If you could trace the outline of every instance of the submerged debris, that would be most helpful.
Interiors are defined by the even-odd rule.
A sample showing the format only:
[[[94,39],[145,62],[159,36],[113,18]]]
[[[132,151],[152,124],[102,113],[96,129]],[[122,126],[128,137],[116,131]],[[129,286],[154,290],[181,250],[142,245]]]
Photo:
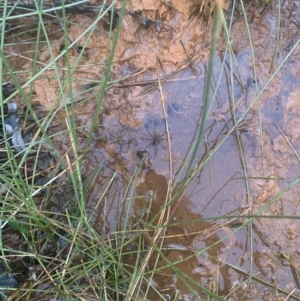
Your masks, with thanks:
[[[51,170],[50,166],[54,166],[54,159],[51,153],[48,146],[43,147],[38,152],[36,149],[32,149],[31,141],[32,141],[34,135],[34,131],[37,127],[36,122],[29,125],[26,130],[22,133],[21,120],[21,116],[18,115],[17,111],[18,107],[16,103],[11,102],[3,105],[4,120],[4,124],[0,124],[0,139],[3,144],[4,140],[8,141],[10,146],[15,150],[16,155],[21,152],[24,152],[30,145],[30,150],[26,153],[31,156],[26,157],[26,164],[32,161],[32,159],[36,162],[36,166],[39,171],[40,169],[40,176],[47,178],[47,171]],[[4,145],[1,146],[4,150],[2,150],[1,160],[7,161],[8,156]],[[23,113],[27,121],[31,120],[33,123],[35,119],[26,113],[26,106]],[[41,113],[32,111],[37,119],[45,116]],[[31,104],[33,110],[36,106],[38,109],[38,105]],[[39,177],[35,177],[35,181],[39,179]]]
[[[5,300],[4,295],[8,295],[10,290],[18,288],[20,284],[16,277],[16,273],[13,273],[12,269],[11,269],[3,259],[0,259],[0,286],[1,292],[0,297],[0,301]]]
[[[20,152],[25,149],[25,147],[21,132],[20,119],[20,118],[17,113],[17,105],[14,103],[9,103],[5,106],[8,114],[4,119],[4,128],[2,125],[2,131],[4,131],[5,131],[5,136],[3,132],[2,132],[3,138],[6,136],[11,138],[12,145],[13,145],[17,152]]]
[[[137,157],[139,157],[140,161],[143,165],[145,167],[148,169],[151,169],[151,164],[149,154],[147,150],[140,150],[136,152]]]
[[[15,86],[11,83],[7,82],[9,83],[3,83],[2,86],[2,95],[4,99],[10,96],[15,90]]]

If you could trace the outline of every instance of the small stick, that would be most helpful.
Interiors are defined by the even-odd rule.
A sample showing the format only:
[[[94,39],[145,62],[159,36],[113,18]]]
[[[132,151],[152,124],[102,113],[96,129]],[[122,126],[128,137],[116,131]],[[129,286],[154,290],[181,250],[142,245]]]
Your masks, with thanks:
[[[161,79],[160,80],[161,83],[163,83],[167,81],[174,76],[183,70],[187,67],[186,64],[190,62],[187,60],[186,61],[185,60],[179,68],[168,75]],[[136,95],[133,97],[137,97],[145,94],[157,88],[159,85],[156,80],[156,83],[152,86],[149,88],[144,90],[137,95]],[[192,56],[198,58],[206,52],[208,48],[209,47],[207,47],[203,50],[202,50],[195,55]]]
[[[186,49],[181,39],[180,42],[183,48],[188,60],[189,64],[189,65],[191,68],[195,76],[196,74],[197,76],[197,72],[196,68],[195,68],[193,63],[189,55],[188,54]]]
[[[299,275],[297,267],[296,267],[294,262],[293,257],[292,255],[289,256],[285,254],[282,254],[284,258],[285,258],[289,261],[290,265],[294,280],[298,289],[300,289],[300,275]]]
[[[173,179],[172,162],[172,156],[170,139],[170,135],[168,123],[167,118],[166,107],[165,109],[164,99],[162,91],[161,82],[158,74],[157,73],[157,78],[159,86],[160,95],[161,101],[164,117],[166,129],[168,146],[169,156],[169,160],[170,178],[170,185],[171,189],[173,185],[172,181]]]
[[[288,144],[291,148],[295,155],[298,159],[300,162],[300,158],[296,151],[285,135],[281,130],[275,122],[274,124],[278,130],[284,138]]]
[[[163,79],[160,79],[160,83],[164,83],[165,82],[172,77],[184,69],[182,68],[178,68],[177,70],[164,77]],[[135,96],[137,97],[145,94],[158,87],[159,87],[159,85],[155,79],[155,83],[149,88],[144,90],[140,93],[137,95]]]

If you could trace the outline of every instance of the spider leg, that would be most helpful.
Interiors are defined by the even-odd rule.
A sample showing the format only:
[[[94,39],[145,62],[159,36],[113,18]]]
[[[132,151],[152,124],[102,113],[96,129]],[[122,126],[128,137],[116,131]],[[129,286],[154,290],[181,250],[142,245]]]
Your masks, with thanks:
[[[156,139],[156,144],[158,144],[165,149],[167,148],[163,145],[162,144],[160,141],[165,140],[167,139],[160,139],[167,133],[165,132],[163,133],[162,134],[158,136],[157,134]]]
[[[146,124],[145,128],[147,132],[148,132],[152,139],[156,138],[155,137],[149,130],[147,125]]]
[[[153,141],[152,141],[145,147],[145,151],[146,150],[152,145]]]
[[[164,149],[166,149],[166,147],[159,142],[161,141],[158,141],[159,145]]]

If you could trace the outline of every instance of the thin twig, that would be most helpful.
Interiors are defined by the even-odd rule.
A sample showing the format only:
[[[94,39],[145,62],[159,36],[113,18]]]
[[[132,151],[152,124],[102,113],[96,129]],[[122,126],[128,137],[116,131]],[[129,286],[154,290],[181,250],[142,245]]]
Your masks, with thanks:
[[[188,54],[186,49],[181,39],[180,42],[183,48],[189,62],[189,66],[190,66],[195,76],[196,75],[198,74],[197,70],[194,65],[189,55]]]
[[[168,123],[167,118],[166,110],[164,102],[164,98],[163,96],[161,84],[160,79],[158,74],[157,77],[157,78],[159,86],[160,95],[161,101],[164,117],[166,130],[168,146],[169,157],[169,161],[170,179],[170,184],[171,188],[173,185],[172,181],[173,177],[172,164],[172,156],[170,139],[170,135]]]
[[[185,60],[179,68],[178,66],[178,69],[168,75],[162,79],[161,78],[161,83],[163,83],[169,79],[174,76],[178,73],[183,70],[188,66],[189,62],[187,59],[186,62]],[[159,86],[158,82],[151,87],[143,91],[137,95],[135,96],[140,96],[149,92],[154,89],[155,89]],[[193,55],[193,58],[196,59],[198,58],[206,52],[208,47],[205,47],[204,49],[197,53],[198,54]]]
[[[184,69],[184,68],[180,67],[182,68],[179,68],[175,71],[171,73],[162,79],[161,82],[162,83],[166,82],[167,80],[175,75]],[[156,80],[152,87],[149,88],[143,91],[137,95],[135,96],[140,96],[145,94],[149,92],[154,89],[155,89],[160,85],[157,82]]]
[[[223,264],[230,267],[236,271],[246,276],[250,277],[254,280],[261,284],[265,285],[273,289],[276,287],[267,281],[255,275],[250,275],[250,273],[245,271],[244,270],[233,265],[229,263],[224,261]],[[298,296],[294,295],[290,292],[289,292],[282,288],[277,286],[278,293],[279,292],[288,295],[297,300],[300,300],[300,299]]]
[[[285,135],[282,131],[275,122],[274,124],[278,130],[284,138],[294,153],[295,155],[298,159],[300,162],[300,158],[296,151]]]

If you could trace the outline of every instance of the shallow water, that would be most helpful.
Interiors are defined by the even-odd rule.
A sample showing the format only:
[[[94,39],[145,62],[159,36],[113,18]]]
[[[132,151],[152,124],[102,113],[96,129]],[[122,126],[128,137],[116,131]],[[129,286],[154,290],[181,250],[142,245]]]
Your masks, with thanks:
[[[209,289],[214,282],[220,296],[229,296],[230,300],[281,300],[274,288],[274,280],[280,294],[291,293],[300,300],[300,293],[290,265],[282,258],[282,254],[293,255],[298,265],[300,224],[296,218],[242,218],[248,214],[278,215],[295,217],[300,214],[298,184],[275,199],[279,192],[298,177],[300,136],[299,73],[299,46],[293,47],[299,42],[298,23],[300,1],[282,1],[280,16],[280,38],[276,47],[278,21],[278,4],[272,0],[268,9],[260,14],[262,3],[245,3],[254,53],[255,69],[245,21],[240,4],[236,10],[230,38],[236,63],[227,54],[224,33],[219,42],[215,62],[211,96],[215,94],[207,120],[206,129],[197,159],[201,163],[208,153],[215,152],[188,187],[178,204],[171,206],[170,223],[178,224],[168,227],[163,245],[165,258],[157,264],[158,269],[179,259],[189,258],[177,264],[176,268],[202,286]],[[211,22],[208,5],[201,16],[189,18],[194,9],[193,2],[183,6],[181,1],[133,1],[128,1],[128,10],[141,10],[145,17],[162,21],[159,26],[143,27],[139,19],[126,14],[111,74],[111,81],[142,69],[141,74],[107,91],[103,104],[103,110],[83,167],[85,177],[99,167],[99,175],[87,202],[87,211],[93,215],[92,221],[99,232],[109,236],[125,215],[124,195],[132,173],[138,168],[141,158],[137,153],[146,150],[147,160],[138,180],[136,190],[137,195],[154,197],[146,214],[144,204],[147,197],[130,202],[131,214],[138,219],[146,215],[149,222],[158,213],[166,198],[171,171],[174,180],[196,135],[202,110],[206,78]],[[74,75],[74,90],[79,89],[89,81],[100,80],[106,51],[107,37],[103,33],[103,25],[97,23],[97,30],[89,42],[83,58]],[[168,296],[179,290],[179,300],[193,300],[191,293],[170,267],[166,267],[154,277],[157,288]],[[59,88],[51,71],[34,81],[34,99],[49,110]],[[98,97],[94,97],[88,102],[76,105],[76,122],[83,130],[78,133],[78,149],[83,151]],[[72,41],[84,31],[77,24],[84,26],[92,22],[93,16],[74,16],[68,32]],[[143,94],[149,86],[134,85],[137,81],[156,80],[181,69],[162,85],[163,101],[157,88]],[[63,132],[53,139],[61,154],[69,148],[69,134]],[[64,113],[60,112],[52,122],[51,133],[65,129]],[[12,66],[27,70],[31,62],[23,58],[16,62],[11,56]],[[49,62],[49,50],[45,47],[41,51],[39,60],[42,64]],[[237,120],[242,116],[244,121],[227,137],[228,131],[234,126],[233,117],[234,113]],[[58,54],[62,40],[53,38],[51,44]],[[104,204],[100,200],[114,174],[114,181],[109,187]],[[187,56],[180,41],[184,44],[188,55],[193,56],[193,69],[187,61]],[[284,62],[269,84],[270,75]],[[165,114],[170,135],[169,143],[166,129]],[[148,297],[153,300],[158,297],[151,291]],[[201,295],[201,290],[192,284],[193,289]],[[148,266],[154,265],[155,259],[151,257]],[[263,89],[258,101],[254,101],[257,94]],[[75,50],[70,55],[75,59],[78,54]],[[14,52],[25,51],[15,46]],[[247,286],[250,274],[255,275]],[[61,59],[57,65],[65,66]],[[195,222],[182,223],[191,220]]]

